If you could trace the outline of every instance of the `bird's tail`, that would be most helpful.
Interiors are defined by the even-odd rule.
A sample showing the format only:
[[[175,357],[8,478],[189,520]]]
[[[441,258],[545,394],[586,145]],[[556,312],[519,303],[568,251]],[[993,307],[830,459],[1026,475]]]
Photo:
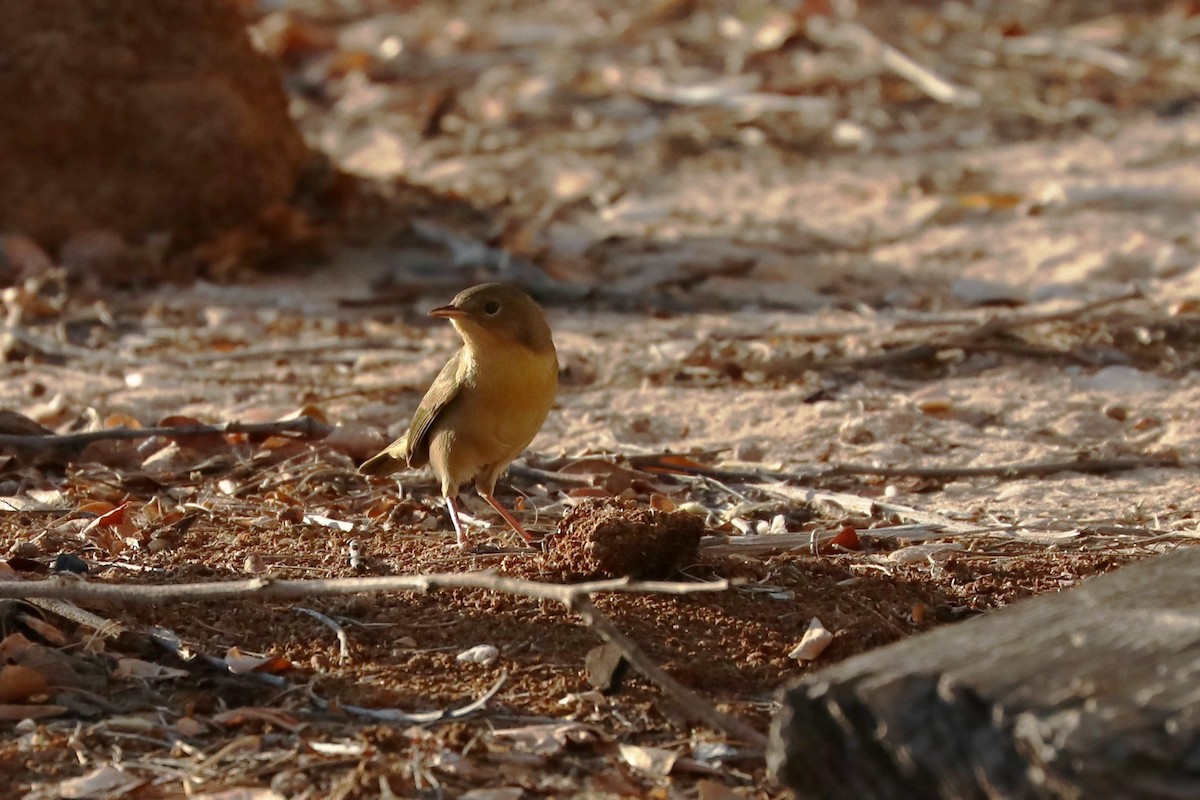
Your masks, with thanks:
[[[389,449],[383,451],[364,462],[359,468],[360,474],[371,476],[385,476],[407,468],[406,460],[393,456]]]

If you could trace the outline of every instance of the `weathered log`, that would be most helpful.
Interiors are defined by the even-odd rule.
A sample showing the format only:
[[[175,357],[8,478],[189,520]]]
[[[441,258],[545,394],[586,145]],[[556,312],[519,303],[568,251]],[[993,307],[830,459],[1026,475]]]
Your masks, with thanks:
[[[801,798],[1200,798],[1200,547],[1139,562],[1056,595],[1044,596],[858,656],[800,680],[787,690],[772,734],[771,761],[777,776]]]

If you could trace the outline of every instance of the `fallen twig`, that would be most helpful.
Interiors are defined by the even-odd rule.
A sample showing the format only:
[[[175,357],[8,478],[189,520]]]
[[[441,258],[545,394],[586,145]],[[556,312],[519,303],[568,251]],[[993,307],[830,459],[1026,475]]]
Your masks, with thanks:
[[[635,581],[625,578],[573,584],[554,584],[504,577],[487,571],[422,575],[375,576],[356,578],[275,580],[267,578],[167,585],[89,583],[54,579],[0,582],[0,598],[54,598],[149,604],[224,600],[229,598],[290,599],[391,592],[425,592],[450,589],[480,589],[559,602],[570,607],[576,598],[604,592],[669,594],[674,595],[726,591],[731,584],[727,581],[696,583],[653,581]]]
[[[542,469],[530,466],[522,461],[516,461],[509,466],[509,474],[527,480],[543,483],[553,482],[561,485],[576,486],[591,486],[595,484],[594,476],[567,473]]]
[[[508,673],[504,672],[484,694],[472,701],[459,707],[426,712],[409,713],[396,709],[376,709],[337,703],[337,711],[377,721],[413,724],[427,724],[447,719],[461,719],[480,709],[498,693],[508,678]],[[310,699],[320,710],[328,710],[331,703],[317,695],[310,685],[307,692]]]
[[[646,677],[666,691],[682,708],[695,718],[729,735],[734,736],[755,747],[766,749],[766,737],[745,723],[721,712],[708,702],[674,679],[645,654],[636,643],[616,628],[615,624],[600,612],[586,595],[580,595],[571,603],[571,608],[582,616],[595,631],[607,642],[618,648],[631,665]]]
[[[743,722],[724,714],[665,673],[639,647],[596,610],[588,597],[599,592],[650,593],[678,595],[727,590],[730,582],[688,583],[618,579],[567,585],[543,583],[504,577],[489,573],[446,573],[430,575],[409,575],[338,579],[288,580],[252,579],[248,580],[168,585],[95,584],[54,580],[0,583],[0,598],[53,598],[117,601],[152,604],[185,601],[211,601],[239,597],[274,599],[329,596],[376,592],[416,591],[421,592],[445,589],[476,588],[559,602],[583,617],[603,639],[614,644],[635,667],[664,690],[697,719],[764,749],[766,738]]]
[[[1109,306],[1144,298],[1142,290],[1137,286],[1126,291],[1061,310],[1031,313],[1012,312],[996,313],[982,320],[966,318],[922,319],[897,323],[888,333],[928,328],[946,328],[960,326],[975,326],[967,330],[915,342],[892,343],[891,349],[854,356],[835,356],[818,359],[811,354],[786,356],[766,362],[758,367],[768,376],[788,375],[808,370],[846,370],[879,369],[936,360],[941,353],[957,349],[976,351],[994,349],[999,345],[984,345],[985,341],[1001,333],[1028,326],[1074,320]],[[1072,352],[1026,345],[1021,354],[1028,356],[1065,358],[1088,364],[1092,362]]]
[[[344,628],[334,620],[326,615],[313,609],[298,606],[295,611],[309,616],[333,630],[339,642],[339,664],[343,664],[350,659],[350,646],[348,636]]]
[[[1113,50],[1068,36],[1028,35],[1001,38],[998,43],[1005,53],[1015,56],[1039,58],[1053,56],[1061,60],[1075,60],[1104,69],[1125,81],[1134,81],[1143,77],[1146,71],[1144,64],[1135,59]]]
[[[1064,310],[1027,314],[1017,313],[997,314],[981,324],[977,328],[958,337],[959,342],[964,339],[973,341],[1006,330],[1051,322],[1069,321],[1106,307],[1146,297],[1140,287],[1135,287],[1120,293],[1088,302]]]
[[[156,437],[179,438],[231,434],[242,434],[254,436],[266,436],[294,434],[310,438],[320,438],[327,435],[333,430],[332,426],[307,416],[264,423],[251,423],[231,422],[209,425],[163,426],[136,429],[124,427],[70,434],[26,435],[0,435],[0,452],[20,451],[27,453],[40,453],[77,450],[95,442],[113,440],[134,440]]]
[[[809,24],[808,33],[827,46],[849,44],[857,47],[864,53],[878,58],[881,64],[899,76],[909,81],[927,95],[938,102],[966,107],[977,107],[982,101],[982,95],[975,89],[956,85],[917,63],[911,58],[893,46],[884,42],[862,25],[848,22],[830,26]]]
[[[884,477],[911,477],[938,480],[979,477],[996,477],[1009,479],[1027,477],[1042,477],[1063,472],[1076,472],[1090,474],[1101,474],[1145,468],[1176,468],[1192,465],[1174,456],[1159,456],[1148,455],[1102,459],[1087,459],[1040,461],[976,467],[925,467],[907,466],[889,467],[850,463],[835,464],[819,473],[820,477],[860,475],[872,475]]]
[[[120,636],[125,630],[121,623],[102,617],[80,608],[72,603],[63,599],[45,598],[31,598],[29,602],[45,611],[52,613],[77,624],[90,628],[95,631],[97,635],[110,639],[114,639]]]
[[[725,537],[715,536],[702,538],[699,550],[706,555],[735,555],[760,557],[788,552],[818,549],[827,545],[838,537],[840,530],[828,530],[822,531],[814,529],[810,531],[731,536]],[[941,524],[926,524],[889,525],[885,527],[862,529],[858,535],[882,539],[891,539],[899,543],[909,543],[945,537],[946,533]],[[996,529],[986,529],[992,533],[1001,533]]]
[[[1073,458],[980,466],[883,466],[849,462],[836,462],[806,471],[779,471],[764,469],[732,469],[707,466],[697,461],[673,463],[671,469],[683,475],[692,475],[713,480],[751,485],[784,481],[811,482],[827,478],[866,475],[884,477],[909,477],[936,480],[950,480],[958,478],[991,477],[1010,479],[1029,477],[1043,477],[1064,472],[1103,474],[1147,468],[1195,468],[1200,462],[1182,459],[1177,456],[1144,454],[1107,458],[1091,458],[1080,455]],[[545,480],[557,480],[556,476],[577,477],[570,474],[540,471]],[[589,457],[599,459],[604,456],[596,455]]]
[[[924,525],[937,526],[948,533],[958,534],[975,533],[986,530],[978,525],[960,522],[940,514],[920,510],[902,505],[842,492],[830,492],[779,484],[765,484],[758,487],[763,491],[810,505],[823,502],[832,503],[844,510],[869,516],[889,515],[908,522]]]
[[[350,352],[364,350],[393,349],[398,350],[401,346],[395,340],[379,338],[337,338],[307,342],[297,342],[287,339],[287,343],[250,346],[223,352],[182,354],[162,359],[166,363],[178,364],[184,366],[197,366],[203,364],[262,358],[273,359],[287,356],[310,355],[326,352]]]

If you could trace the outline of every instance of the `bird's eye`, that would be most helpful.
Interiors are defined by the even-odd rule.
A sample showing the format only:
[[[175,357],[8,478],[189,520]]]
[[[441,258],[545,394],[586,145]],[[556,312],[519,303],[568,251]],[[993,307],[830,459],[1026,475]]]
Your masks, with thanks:
[[[486,314],[491,315],[495,315],[500,309],[500,304],[495,301],[488,301],[484,306],[484,310]]]

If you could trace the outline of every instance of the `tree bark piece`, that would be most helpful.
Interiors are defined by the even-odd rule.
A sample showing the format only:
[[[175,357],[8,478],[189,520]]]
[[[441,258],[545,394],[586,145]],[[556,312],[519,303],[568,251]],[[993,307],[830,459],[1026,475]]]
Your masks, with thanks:
[[[1200,797],[1200,548],[1191,548],[1135,564],[1062,593],[1035,598],[985,616],[869,652],[803,679],[787,690],[772,734],[771,765],[780,779],[804,798],[1165,798]]]

